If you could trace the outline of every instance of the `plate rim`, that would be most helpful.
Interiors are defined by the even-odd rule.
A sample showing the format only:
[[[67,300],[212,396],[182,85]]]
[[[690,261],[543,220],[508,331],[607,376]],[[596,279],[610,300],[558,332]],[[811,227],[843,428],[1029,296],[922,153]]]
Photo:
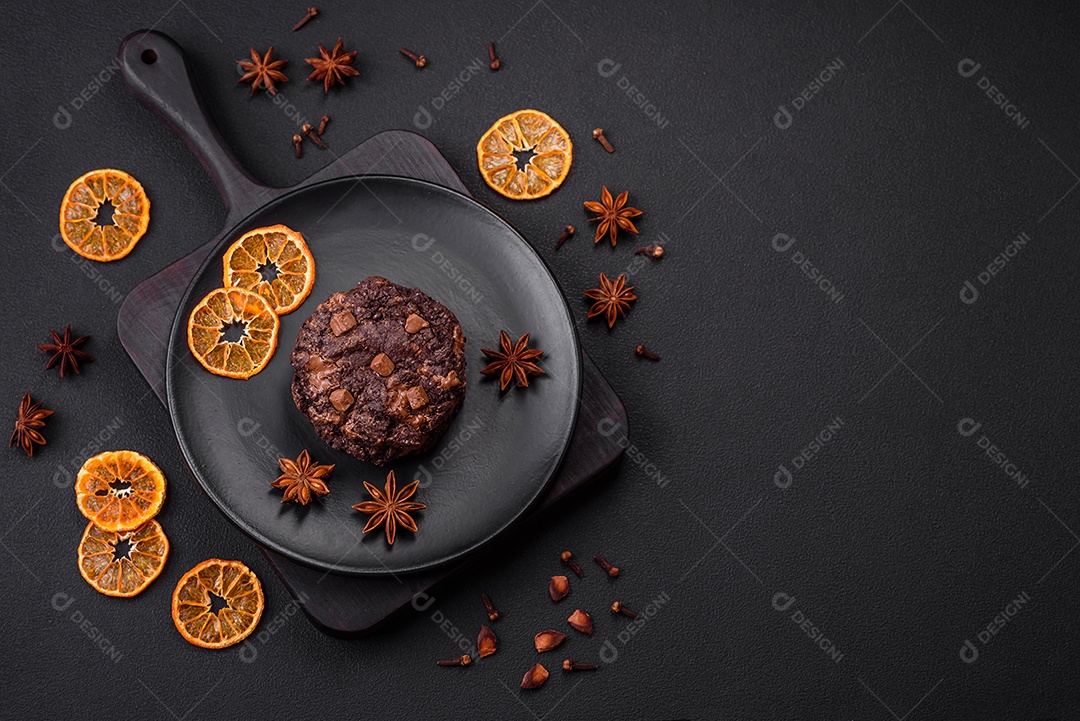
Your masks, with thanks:
[[[171,425],[185,465],[198,486],[209,498],[218,511],[261,549],[280,555],[305,566],[335,574],[356,577],[381,577],[428,571],[461,559],[497,539],[532,509],[554,481],[564,462],[579,419],[582,396],[583,372],[579,334],[565,292],[546,261],[513,224],[487,205],[468,194],[427,180],[387,174],[366,174],[341,176],[295,186],[258,207],[223,232],[218,242],[195,271],[184,290],[172,322],[168,339],[165,384],[167,407]],[[195,287],[209,266],[220,262],[220,250],[233,238],[237,229],[272,205],[313,188],[349,180],[353,181],[388,180],[427,188],[454,196],[490,215],[503,224],[539,264],[558,292],[570,331],[575,379],[572,390],[577,399],[557,458],[551,467],[545,480],[522,508],[481,541],[454,553],[444,555],[433,561],[392,570],[384,564],[381,570],[356,568],[324,563],[304,556],[258,533],[215,494],[196,469],[192,453],[179,429],[174,390],[175,366],[179,362],[176,350],[176,340]]]

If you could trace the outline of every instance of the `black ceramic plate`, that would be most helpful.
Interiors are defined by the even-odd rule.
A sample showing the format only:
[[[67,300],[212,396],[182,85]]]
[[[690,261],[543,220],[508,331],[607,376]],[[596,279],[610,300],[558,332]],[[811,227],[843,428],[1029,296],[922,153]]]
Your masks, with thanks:
[[[379,574],[419,570],[450,561],[492,539],[528,508],[552,479],[562,459],[576,421],[582,366],[575,327],[561,292],[546,265],[511,226],[476,201],[443,187],[405,178],[370,176],[333,180],[299,189],[269,203],[228,233],[189,285],[172,329],[167,372],[168,404],[183,455],[202,487],[229,518],[261,545],[297,561],[340,574]],[[454,311],[465,331],[468,387],[463,407],[442,440],[428,453],[380,468],[329,448],[293,404],[289,356],[302,322],[330,293],[347,290],[372,274],[422,290]],[[282,319],[277,352],[263,371],[247,381],[219,377],[204,370],[186,347],[186,323],[192,307],[208,292],[222,285],[221,259],[226,247],[247,230],[280,222],[303,233],[316,261],[316,281],[312,293],[300,308]],[[350,507],[369,498],[361,483],[365,480],[381,488],[391,467],[400,484],[421,479],[416,499],[428,506],[415,514],[420,533],[400,532],[391,548],[382,533],[361,534],[368,517]],[[497,347],[500,328],[515,336],[529,331],[547,374],[525,388],[500,393],[497,381],[479,373],[486,363],[480,347]],[[281,492],[268,485],[279,475],[278,457],[294,458],[305,448],[320,462],[337,464],[330,481],[331,493],[307,506],[280,503]]]

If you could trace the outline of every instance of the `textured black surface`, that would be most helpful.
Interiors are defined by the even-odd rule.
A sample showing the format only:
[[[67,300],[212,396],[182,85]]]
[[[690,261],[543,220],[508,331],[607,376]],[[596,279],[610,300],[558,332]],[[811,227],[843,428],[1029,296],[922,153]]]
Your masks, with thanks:
[[[1071,371],[1078,345],[1076,264],[1077,96],[1076,9],[1015,3],[959,9],[888,0],[824,8],[533,3],[422,7],[334,4],[298,34],[290,31],[302,8],[250,9],[187,1],[81,13],[47,2],[10,10],[0,31],[7,133],[0,157],[7,275],[1,395],[9,417],[26,389],[54,409],[46,446],[31,462],[12,450],[0,455],[6,490],[0,519],[8,636],[0,678],[9,715],[30,718],[100,714],[126,718],[234,716],[241,711],[314,718],[367,713],[383,716],[782,719],[1077,718],[1076,578],[1080,496],[1074,488],[1078,390]],[[430,607],[361,642],[328,638],[296,615],[259,554],[191,483],[174,483],[161,518],[173,545],[168,567],[147,593],[130,601],[99,597],[79,578],[73,555],[81,528],[67,480],[85,457],[103,448],[128,447],[147,453],[173,478],[184,473],[166,418],[115,339],[116,308],[125,291],[217,233],[226,217],[211,182],[188,152],[126,93],[110,64],[125,33],[155,24],[187,48],[224,136],[256,177],[281,186],[298,181],[332,158],[311,150],[295,161],[289,110],[232,85],[248,44],[273,45],[291,61],[282,96],[308,120],[331,114],[327,139],[347,148],[380,129],[417,128],[447,155],[476,196],[506,215],[549,260],[564,287],[582,289],[632,264],[632,246],[591,248],[580,201],[626,187],[643,211],[640,241],[666,243],[667,257],[633,269],[641,301],[613,333],[578,317],[584,345],[630,408],[633,444],[617,478],[438,595]],[[184,644],[166,617],[171,588],[183,571],[209,556],[241,558],[266,580],[268,606],[253,654],[203,652]],[[528,105],[548,110],[576,139],[575,166],[563,187],[547,200],[520,206],[493,196],[472,170],[475,140],[495,117]],[[150,231],[130,257],[114,265],[80,265],[54,241],[58,202],[73,177],[110,164],[135,173],[154,202]],[[619,656],[594,676],[555,674],[543,690],[519,697],[516,683],[535,659],[530,636],[568,616],[570,601],[595,612],[597,635],[569,640],[566,651],[587,660],[609,641]],[[330,97],[304,81],[303,57],[340,35],[359,49],[363,76]],[[471,642],[482,618],[478,593],[488,591],[502,611],[500,652],[470,669],[436,669],[432,660],[459,654],[454,628]],[[95,338],[86,348],[98,359],[75,379],[42,374],[45,357],[33,346],[67,323]],[[610,555],[624,573],[609,583],[590,562],[568,600],[553,608],[543,590],[563,548]],[[600,612],[616,596],[638,611],[669,597],[624,644],[626,621]],[[1022,593],[1031,599],[985,645],[977,634]],[[978,86],[985,76],[1030,122],[1019,128]],[[791,261],[801,252],[843,295],[837,304]],[[983,436],[1028,478],[1022,489],[978,446]],[[801,612],[837,647],[837,664],[791,618]],[[833,438],[799,470],[791,460],[840,417]],[[977,278],[1021,233],[1031,238],[984,284]],[[799,111],[792,100],[831,64],[839,68]],[[426,54],[429,67],[418,71],[395,52],[402,43]],[[116,665],[79,626],[83,619],[116,648]],[[630,354],[642,340],[665,356],[656,367]],[[504,68],[488,73],[484,44],[496,38]],[[618,151],[609,156],[587,136],[604,126]],[[580,232],[556,254],[552,240],[568,221]],[[786,491],[773,483],[781,463],[794,473]],[[970,665],[958,655],[967,638],[980,652]],[[780,104],[793,115],[787,130],[773,124]],[[956,431],[964,417],[983,425],[968,437]],[[959,298],[967,279],[980,293],[974,304]],[[771,244],[778,232],[796,240],[782,253]],[[782,591],[796,599],[783,613],[772,602]],[[967,57],[982,66],[967,78],[957,68]]]

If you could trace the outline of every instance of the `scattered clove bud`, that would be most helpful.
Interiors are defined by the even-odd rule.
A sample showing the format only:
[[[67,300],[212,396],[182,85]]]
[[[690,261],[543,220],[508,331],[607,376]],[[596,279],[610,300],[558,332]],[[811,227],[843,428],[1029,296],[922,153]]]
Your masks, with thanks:
[[[489,620],[493,622],[499,620],[499,612],[495,610],[487,593],[482,593],[481,598],[487,612]]]
[[[611,607],[612,613],[624,615],[632,619],[636,619],[639,617],[627,608],[619,601],[614,601]]]
[[[541,653],[555,649],[559,646],[566,640],[567,636],[559,631],[548,629],[537,634],[534,638],[534,644],[537,651]]]
[[[640,344],[635,347],[635,354],[652,361],[660,361],[662,357]]]
[[[552,600],[558,602],[567,596],[569,592],[569,584],[567,576],[551,576],[549,584],[549,594]]]
[[[500,60],[496,56],[494,40],[489,43],[488,49],[490,61],[489,66],[492,71],[496,71],[500,68],[501,64]]]
[[[320,136],[324,133],[330,118],[328,115],[324,115],[321,119],[317,132]]]
[[[318,14],[316,7],[309,7],[306,13],[302,19],[293,26],[293,31],[297,31]]]
[[[567,225],[559,236],[556,241],[556,250],[560,249],[565,242],[575,233],[575,228],[571,225]]]
[[[427,63],[426,59],[423,55],[419,55],[401,46],[399,50],[402,54],[413,61],[418,69],[425,67]]]
[[[583,577],[583,573],[581,569],[573,558],[571,551],[563,551],[560,555],[560,559],[569,566],[574,573],[579,577]]]
[[[327,149],[327,145],[324,143],[316,132],[313,125],[309,123],[304,123],[301,128],[301,131],[311,139],[314,144],[320,148]]]
[[[618,577],[620,571],[617,566],[613,566],[600,556],[594,556],[594,560],[603,568],[607,571],[608,575],[613,578]]]
[[[562,667],[564,671],[583,670],[595,671],[598,667],[597,664],[584,663],[576,662],[570,659],[567,659],[563,661]]]
[[[521,689],[536,689],[543,685],[549,677],[549,673],[543,665],[537,663],[526,672],[521,683]]]
[[[498,643],[498,639],[492,630],[487,625],[482,625],[477,641],[477,645],[479,657],[482,658],[492,655],[497,651]]]
[[[303,137],[299,134],[294,134],[292,141],[294,145],[295,149],[295,153],[297,158],[302,158],[302,143]]]
[[[576,630],[591,636],[593,633],[593,624],[589,614],[578,608],[567,620],[570,626]]]
[[[613,153],[614,149],[605,136],[603,128],[597,128],[593,130],[593,137],[598,140],[604,149],[609,153]]]
[[[665,251],[662,246],[656,245],[654,246],[645,246],[634,250],[634,255],[648,255],[657,259],[663,257]]]
[[[465,654],[456,659],[442,660],[436,662],[438,666],[446,667],[455,666],[469,666],[472,662],[471,655]]]

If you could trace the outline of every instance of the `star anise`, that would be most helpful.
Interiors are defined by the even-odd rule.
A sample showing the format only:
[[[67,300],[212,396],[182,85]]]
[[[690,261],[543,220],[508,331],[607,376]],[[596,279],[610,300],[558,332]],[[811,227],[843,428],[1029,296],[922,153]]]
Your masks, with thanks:
[[[312,460],[307,450],[303,450],[295,462],[284,457],[278,460],[283,474],[271,483],[272,487],[285,490],[281,502],[293,501],[305,505],[309,504],[314,496],[323,496],[329,494],[330,490],[324,480],[334,468],[334,464],[328,465],[322,465]]]
[[[500,339],[501,351],[489,349],[480,349],[493,361],[481,370],[481,374],[490,375],[499,374],[501,390],[505,391],[514,380],[519,387],[529,387],[527,374],[542,375],[546,373],[532,360],[544,354],[542,350],[528,348],[530,333],[523,334],[515,344],[505,331],[500,331]]]
[[[604,315],[610,328],[614,326],[619,317],[624,316],[629,311],[631,302],[636,300],[637,296],[633,293],[634,287],[626,285],[626,274],[620,274],[615,281],[611,281],[605,274],[601,273],[599,277],[600,284],[598,288],[583,291],[585,296],[595,301],[587,314],[588,318]]]
[[[54,342],[50,343],[38,344],[38,348],[44,352],[53,354],[47,363],[45,370],[49,370],[59,364],[59,374],[62,379],[69,368],[77,374],[82,374],[79,368],[78,361],[93,362],[93,357],[78,348],[89,339],[90,335],[72,339],[70,323],[65,328],[63,339],[55,331],[49,330]]]
[[[395,472],[390,470],[383,492],[365,481],[363,486],[375,500],[362,502],[351,507],[355,510],[372,515],[362,531],[365,533],[384,525],[387,540],[390,545],[394,543],[398,525],[414,533],[418,531],[417,524],[408,512],[425,509],[427,505],[407,500],[414,495],[419,485],[419,480],[414,481],[397,491]]]
[[[33,457],[34,444],[45,445],[46,441],[38,429],[45,427],[44,419],[52,415],[54,411],[41,408],[42,402],[33,403],[30,394],[26,393],[20,403],[14,429],[9,441],[9,447],[17,444],[28,456]]]
[[[308,77],[308,81],[322,81],[324,85],[324,92],[328,92],[330,88],[336,84],[344,85],[348,76],[359,76],[359,71],[352,67],[358,51],[343,52],[343,40],[339,38],[332,51],[327,51],[320,43],[318,47],[322,58],[305,58],[306,62],[315,69]]]
[[[639,233],[630,218],[642,215],[643,211],[626,205],[628,197],[628,191],[624,191],[614,200],[608,189],[603,185],[601,202],[588,201],[584,202],[585,209],[598,215],[590,219],[590,222],[598,222],[594,242],[599,242],[605,234],[609,234],[612,246],[616,245],[617,234],[619,229],[636,234]]]
[[[253,97],[262,86],[272,95],[276,95],[277,91],[273,81],[286,82],[290,79],[280,70],[289,62],[285,60],[271,60],[274,49],[271,45],[262,58],[252,46],[250,49],[251,61],[243,60],[235,61],[245,73],[236,83],[251,82],[252,86],[251,94]]]

